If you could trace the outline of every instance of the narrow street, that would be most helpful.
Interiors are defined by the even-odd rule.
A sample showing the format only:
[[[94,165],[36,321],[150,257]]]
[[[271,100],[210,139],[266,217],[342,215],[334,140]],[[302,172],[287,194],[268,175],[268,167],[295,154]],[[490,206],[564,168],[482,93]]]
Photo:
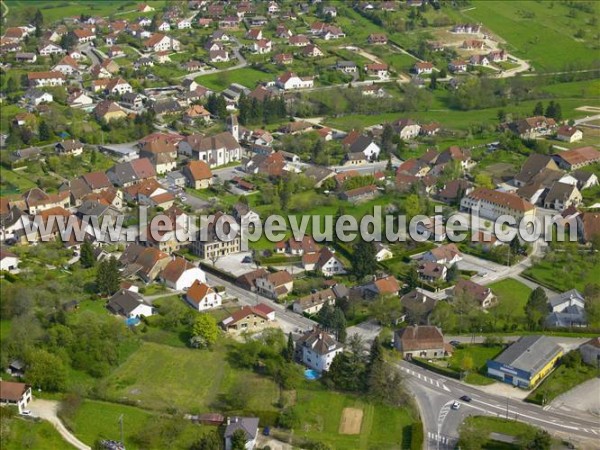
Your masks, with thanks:
[[[28,406],[33,415],[41,418],[50,422],[65,440],[74,447],[80,450],[92,450],[89,446],[85,444],[78,439],[67,429],[59,418],[57,414],[59,403],[58,401],[42,399],[34,399]]]

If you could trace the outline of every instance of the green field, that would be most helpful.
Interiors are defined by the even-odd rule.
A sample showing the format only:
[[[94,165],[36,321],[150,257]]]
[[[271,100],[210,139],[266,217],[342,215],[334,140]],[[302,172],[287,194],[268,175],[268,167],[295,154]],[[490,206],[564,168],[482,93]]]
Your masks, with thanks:
[[[64,19],[66,17],[80,16],[82,14],[87,14],[93,16],[108,16],[112,14],[136,12],[137,2],[133,1],[113,0],[105,0],[101,1],[89,0],[66,0],[62,1],[50,0],[6,0],[5,2],[9,9],[8,20],[11,25],[18,15],[11,12],[25,8],[38,8],[42,11],[45,23],[50,23]],[[159,10],[164,6],[166,0],[148,0],[144,2]]]
[[[586,250],[580,252],[576,250],[552,252],[546,254],[543,259],[538,262],[532,267],[523,272],[524,275],[554,290],[561,292],[575,288],[582,291],[587,284],[597,282],[600,278],[600,266],[599,262],[600,258],[597,254],[593,254]]]
[[[553,372],[525,399],[530,402],[542,405],[550,402],[558,396],[574,388],[580,384],[595,377],[598,372],[596,367],[582,363],[573,367],[568,367],[563,363]]]
[[[49,450],[53,450],[65,448],[69,448],[69,444],[64,441],[60,435],[50,423],[46,421],[39,421],[35,422],[15,417],[9,423],[7,436],[3,432],[2,443],[2,450],[20,450],[24,449]]]
[[[414,422],[407,409],[402,409],[368,403],[353,396],[324,390],[319,384],[311,384],[307,381],[304,388],[298,390],[295,408],[302,419],[299,427],[294,430],[294,435],[329,444],[340,450],[345,449],[391,449],[408,448],[408,443],[403,441],[403,431]],[[360,435],[339,434],[339,427],[343,409],[347,407],[362,409],[363,415]]]
[[[370,115],[362,115],[356,114],[326,119],[325,124],[331,127],[347,131],[358,126],[365,127],[396,120],[406,116],[425,123],[434,121],[439,123],[446,128],[467,130],[475,124],[488,123],[497,123],[498,108],[492,108],[464,111],[445,109],[438,109],[435,105],[427,111],[405,112],[395,112]],[[589,112],[575,110],[577,108],[585,105],[600,106],[600,101],[596,99],[585,100],[574,98],[555,98],[561,105],[564,117],[571,118],[579,118],[587,116]],[[521,102],[517,105],[510,105],[504,108],[507,113],[530,115],[537,101],[531,100]],[[441,104],[440,100],[436,103]]]
[[[272,81],[276,78],[276,74],[267,73],[251,68],[241,68],[222,72],[198,76],[195,80],[198,83],[212,90],[220,91],[226,88],[232,83],[239,83],[253,90],[259,82]]]
[[[569,9],[561,2],[511,1],[471,1],[469,7],[460,14],[463,20],[483,24],[485,28],[489,28],[507,42],[507,49],[517,56],[531,61],[535,70],[556,71],[564,70],[567,64],[574,64],[586,68],[598,61],[598,51],[594,47],[594,37],[598,28],[586,22],[593,16],[580,10],[575,12],[575,17],[570,17]],[[598,2],[587,2],[594,10],[594,16],[598,14]],[[583,30],[585,34],[583,39],[575,39],[574,34],[579,30]]]
[[[253,411],[275,411],[274,404],[278,397],[277,387],[271,380],[261,377],[251,372],[232,368],[226,358],[225,344],[221,343],[213,350],[194,350],[187,348],[176,348],[169,346],[146,342],[123,364],[112,373],[106,381],[106,392],[109,399],[136,401],[140,407],[158,410],[174,408],[187,413],[208,412],[219,399],[219,394],[226,394],[233,388],[242,383],[247,387],[251,395],[248,401],[247,409]]]
[[[473,368],[464,378],[465,382],[477,385],[485,385],[494,383],[494,381],[485,376],[486,370],[486,365],[487,361],[496,357],[505,347],[501,345],[493,345],[489,346],[473,344],[475,345],[463,345],[455,349],[454,353],[448,362],[448,368],[453,370],[459,373],[464,371],[462,364],[465,357],[471,358],[473,364]]]
[[[488,438],[492,432],[498,433],[518,438],[522,436],[532,436],[536,434],[537,428],[527,424],[501,418],[478,416],[470,416],[465,419],[460,429],[460,437],[459,446],[466,448],[481,448],[491,450],[517,450],[522,448],[518,443],[510,444],[494,441]],[[475,447],[469,447],[466,441],[471,442],[476,440],[478,445]]]
[[[525,319],[525,305],[532,290],[524,284],[516,280],[508,278],[488,285],[488,286],[498,298],[498,303],[493,308],[500,318],[507,322],[517,323]]]

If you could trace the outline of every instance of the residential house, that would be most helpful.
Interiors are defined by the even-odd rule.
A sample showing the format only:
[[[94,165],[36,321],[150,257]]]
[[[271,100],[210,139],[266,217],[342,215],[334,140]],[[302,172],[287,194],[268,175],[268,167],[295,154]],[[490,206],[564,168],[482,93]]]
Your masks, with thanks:
[[[301,35],[296,35],[288,37],[288,42],[290,46],[297,47],[304,47],[310,44],[310,40],[304,35],[300,34]]]
[[[536,209],[534,205],[514,194],[483,188],[477,188],[461,200],[461,210],[469,212],[477,211],[480,216],[487,219],[494,220],[503,215],[511,215],[518,221],[525,217],[534,217]]]
[[[272,41],[267,39],[260,39],[258,40],[253,42],[253,46],[252,48],[255,53],[259,54],[263,54],[270,53],[272,50]]]
[[[174,195],[162,187],[154,178],[150,179],[147,179],[127,187],[124,190],[125,199],[128,201],[133,201],[145,206],[160,207],[164,209],[168,209],[172,206],[175,199]]]
[[[138,111],[142,109],[144,104],[144,97],[140,94],[132,92],[126,92],[121,96],[120,103],[124,106],[135,111]]]
[[[558,166],[551,156],[534,153],[527,158],[527,159],[523,164],[519,173],[515,176],[514,183],[516,186],[521,187],[528,184],[538,175],[544,171],[558,171],[560,170]]]
[[[581,327],[587,325],[587,321],[585,309],[585,301],[582,295],[577,290],[573,290],[564,293],[550,299],[549,303],[552,310],[545,320],[545,325],[549,327],[556,328],[560,327],[562,328]]]
[[[90,42],[96,39],[96,34],[93,32],[89,30],[85,29],[76,29],[72,31],[72,34],[75,38],[78,44],[80,44],[80,45],[84,43]]]
[[[61,72],[51,71],[49,72],[32,72],[28,73],[28,81],[30,86],[37,87],[48,87],[63,86],[65,82],[65,76]]]
[[[224,432],[225,450],[233,450],[233,438],[235,433],[241,430],[244,434],[245,440],[245,450],[253,450],[256,445],[258,434],[259,419],[257,418],[232,416],[234,417],[228,417],[226,427]]]
[[[336,340],[333,336],[317,327],[303,333],[296,343],[296,357],[300,362],[311,369],[320,372],[328,371],[335,356],[343,351],[343,345]]]
[[[251,40],[255,41],[263,39],[263,34],[262,29],[258,28],[254,28],[249,30],[246,34],[245,38]]]
[[[365,285],[362,290],[364,295],[368,297],[373,297],[394,296],[398,296],[401,286],[397,279],[392,275],[384,277],[375,279],[372,283]]]
[[[65,155],[78,156],[83,153],[83,145],[80,141],[73,139],[68,140],[64,140],[57,143],[54,147],[56,152],[60,155]]]
[[[259,293],[273,299],[280,299],[288,295],[293,290],[293,279],[290,273],[285,270],[281,270],[273,273],[270,273],[263,277],[257,278],[255,281],[256,286]]]
[[[0,403],[3,405],[12,405],[16,406],[20,415],[25,410],[27,406],[32,400],[32,390],[30,385],[23,383],[0,380]]]
[[[70,199],[69,192],[60,192],[56,194],[49,194],[37,187],[24,192],[21,197],[22,201],[16,202],[18,207],[29,214],[33,215],[45,210],[58,207],[66,209],[70,207]]]
[[[376,77],[381,79],[385,79],[389,77],[388,65],[383,63],[369,63],[364,66],[365,73],[369,76]]]
[[[318,47],[313,44],[309,44],[302,49],[301,52],[304,56],[312,58],[325,56],[324,55],[324,54]]]
[[[426,74],[430,74],[433,72],[434,68],[433,64],[429,62],[423,61],[425,62],[418,62],[413,66],[413,70],[417,75]]]
[[[260,302],[259,304],[251,306],[244,306],[239,310],[235,312],[221,322],[221,327],[227,332],[232,333],[251,332],[260,331],[266,328],[275,326],[275,311],[270,307]]]
[[[56,72],[59,72],[66,76],[71,76],[80,72],[79,67],[76,60],[71,57],[72,56],[66,55],[51,69]]]
[[[20,53],[16,53],[15,58],[17,62],[30,63],[35,63],[37,59],[37,55],[34,53],[26,52],[22,52]]]
[[[191,249],[192,253],[204,260],[216,261],[219,257],[228,255],[232,253],[238,253],[241,249],[241,239],[239,233],[236,233],[232,240],[221,240],[214,231],[214,227],[209,227],[205,230],[200,230],[200,239],[197,239],[192,242]],[[236,225],[231,227],[237,227],[237,223]]]
[[[427,282],[432,282],[445,281],[447,276],[447,269],[445,265],[436,262],[426,261],[419,264],[417,268],[417,271],[419,278]]]
[[[399,135],[402,140],[407,141],[415,138],[419,135],[421,128],[418,123],[411,119],[400,119],[391,124],[392,126]]]
[[[167,140],[158,139],[143,143],[140,146],[140,158],[147,158],[154,167],[157,174],[163,174],[171,171],[176,168],[177,160],[177,148],[175,144]]]
[[[346,273],[345,267],[342,261],[328,248],[324,247],[316,253],[306,254],[302,256],[302,263],[305,270],[314,270],[322,274],[327,277],[329,277]]]
[[[485,49],[485,42],[480,40],[475,40],[469,39],[471,40],[466,40],[462,42],[461,48],[467,50],[481,50]]]
[[[456,60],[452,60],[448,65],[449,70],[454,73],[462,73],[466,72],[468,67],[468,63],[466,61],[457,59]]]
[[[109,300],[106,306],[111,313],[122,316],[128,319],[135,318],[148,317],[153,315],[153,310],[152,306],[146,303],[141,295],[130,290],[122,289],[113,295]]]
[[[391,250],[385,245],[379,242],[375,243],[376,248],[376,252],[375,257],[376,261],[380,262],[389,259],[393,258],[393,254]]]
[[[199,281],[205,284],[206,280],[205,272],[200,269],[181,257],[174,257],[164,268],[158,277],[165,283],[167,287],[178,291],[187,290],[194,282]]]
[[[157,52],[170,50],[173,51],[179,51],[181,46],[180,41],[160,33],[155,33],[143,43],[144,49],[148,52]]]
[[[501,128],[509,130],[516,134],[523,139],[535,139],[539,137],[546,136],[553,134],[557,128],[557,124],[553,118],[547,118],[544,116],[535,116],[517,120],[507,124],[503,124]]]
[[[471,182],[463,179],[456,180],[452,180],[446,183],[442,189],[437,192],[437,197],[441,200],[447,203],[455,203],[461,200],[463,196],[468,195],[472,192],[474,188]]]
[[[49,56],[54,55],[65,54],[66,52],[67,51],[58,45],[50,42],[47,42],[38,47],[38,53],[42,56]]]
[[[560,182],[555,182],[547,193],[544,199],[544,208],[549,209],[554,209],[560,211],[569,207],[570,206],[579,206],[583,200],[582,194],[575,185],[568,184]]]
[[[351,74],[359,72],[358,71],[358,67],[356,63],[352,61],[337,61],[336,64],[335,68],[345,73]]]
[[[370,44],[380,45],[384,45],[388,43],[388,38],[386,34],[384,33],[373,33],[368,36],[367,41]]]
[[[580,140],[583,138],[583,134],[581,130],[569,125],[565,125],[558,128],[556,134],[556,138],[561,141],[572,143]]]
[[[195,189],[205,189],[213,185],[213,176],[209,166],[205,161],[191,161],[181,170],[186,179],[189,186]]]
[[[69,95],[67,99],[67,104],[72,107],[85,107],[93,105],[93,99],[84,92],[78,90]]]
[[[293,303],[292,308],[293,311],[299,314],[315,315],[322,309],[325,304],[334,305],[336,298],[335,294],[332,289],[328,288],[307,295],[298,299]]]
[[[156,170],[150,161],[146,158],[134,159],[136,160],[116,164],[106,172],[107,176],[114,185],[121,187],[128,187],[148,179],[156,179]]]
[[[256,279],[264,277],[269,274],[264,268],[260,268],[253,271],[244,274],[240,276],[236,279],[236,285],[237,285],[247,290],[252,291],[256,291]]]
[[[469,59],[469,64],[473,66],[483,66],[485,67],[490,65],[490,61],[486,55],[472,55]]]
[[[147,247],[137,244],[129,244],[119,259],[119,262],[124,266],[121,273],[124,279],[135,275],[139,276],[142,281],[149,283],[155,280],[166,266],[171,260],[168,254],[154,247]]]
[[[272,59],[274,64],[283,65],[288,65],[293,63],[293,55],[288,53],[280,53],[275,55],[274,55]]]
[[[432,326],[427,326],[413,325],[396,331],[394,335],[394,346],[402,355],[404,359],[410,360],[414,357],[429,359],[442,358],[448,355],[448,351],[444,342],[442,331],[438,327]]]
[[[222,296],[205,282],[196,279],[184,295],[184,299],[195,309],[199,311],[203,311],[214,308],[220,307],[222,304]]]
[[[575,178],[577,182],[577,186],[580,191],[586,189],[590,188],[599,184],[598,176],[592,172],[581,170],[577,170],[569,174],[574,178]]]
[[[461,169],[465,170],[471,167],[473,164],[470,151],[466,149],[462,149],[457,146],[450,146],[449,148],[440,153],[436,160],[436,165],[441,165],[452,162],[459,162]]]
[[[41,104],[46,103],[53,103],[53,97],[51,93],[45,92],[34,88],[30,88],[25,92],[24,98],[28,104],[35,107]]]
[[[359,133],[355,131],[351,131],[343,140],[342,143],[343,147],[350,153],[363,153],[365,157],[370,160],[374,160],[378,158],[381,150],[371,137]]]
[[[486,309],[493,305],[495,297],[490,288],[483,286],[472,281],[471,280],[459,279],[452,290],[452,293],[455,300],[459,298],[466,297],[477,302],[481,308]]]
[[[299,77],[294,73],[289,71],[276,78],[276,85],[282,89],[285,90],[301,89],[312,88],[314,85],[314,77]]]
[[[107,100],[103,100],[97,104],[93,111],[94,115],[97,120],[101,121],[110,122],[114,120],[118,120],[126,118],[127,116],[126,112],[116,103],[113,101]]]
[[[0,247],[0,271],[12,271],[17,270],[20,262],[20,258],[16,255],[8,251],[7,251]]]
[[[423,325],[428,324],[428,320],[437,303],[436,299],[430,296],[425,291],[417,288],[404,295],[399,299],[402,306],[405,317],[405,321],[410,324]]]

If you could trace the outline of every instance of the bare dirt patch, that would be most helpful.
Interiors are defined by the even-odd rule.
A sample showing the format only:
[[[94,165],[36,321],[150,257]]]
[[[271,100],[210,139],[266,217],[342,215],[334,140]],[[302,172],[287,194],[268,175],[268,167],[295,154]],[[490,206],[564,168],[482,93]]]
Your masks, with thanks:
[[[361,425],[363,416],[363,412],[362,409],[354,408],[344,408],[342,412],[342,416],[340,421],[339,432],[341,434],[353,435],[360,434]]]

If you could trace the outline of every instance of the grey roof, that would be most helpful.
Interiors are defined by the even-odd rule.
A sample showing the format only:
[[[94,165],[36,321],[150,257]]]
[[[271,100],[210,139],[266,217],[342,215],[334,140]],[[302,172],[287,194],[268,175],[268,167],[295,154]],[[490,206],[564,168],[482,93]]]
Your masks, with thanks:
[[[247,440],[251,440],[255,438],[258,431],[259,419],[252,417],[242,417],[234,416],[229,418],[228,422],[229,422],[225,430],[224,435],[225,438],[231,438],[237,430],[241,430],[245,432]]]
[[[550,327],[560,327],[583,326],[587,325],[585,310],[577,305],[570,305],[561,312],[553,312],[546,317],[546,325]]]
[[[342,344],[337,341],[333,336],[318,328],[306,331],[297,341],[297,345],[310,348],[317,354],[324,355],[342,347]]]
[[[373,142],[372,139],[364,135],[361,135],[353,142],[349,149],[350,154],[351,153],[364,152],[365,149]]]
[[[568,301],[573,298],[580,300],[581,302],[585,302],[585,299],[581,293],[576,289],[572,289],[552,297],[549,300],[549,302],[552,307],[553,308]]]
[[[346,285],[338,283],[339,284],[334,285],[332,289],[336,297],[337,298],[341,298],[350,296],[349,295],[350,291]]]
[[[116,293],[111,298],[108,302],[107,307],[113,313],[127,316],[140,305],[144,303],[142,296],[137,293],[127,290],[123,289]]]
[[[499,355],[495,360],[496,362],[534,374],[542,368],[562,351],[561,347],[556,344],[546,336],[539,336],[532,335],[522,337]]]
[[[562,183],[557,181],[552,187],[547,194],[545,200],[546,203],[550,203],[557,200],[566,201],[572,194],[576,187],[570,184]]]

